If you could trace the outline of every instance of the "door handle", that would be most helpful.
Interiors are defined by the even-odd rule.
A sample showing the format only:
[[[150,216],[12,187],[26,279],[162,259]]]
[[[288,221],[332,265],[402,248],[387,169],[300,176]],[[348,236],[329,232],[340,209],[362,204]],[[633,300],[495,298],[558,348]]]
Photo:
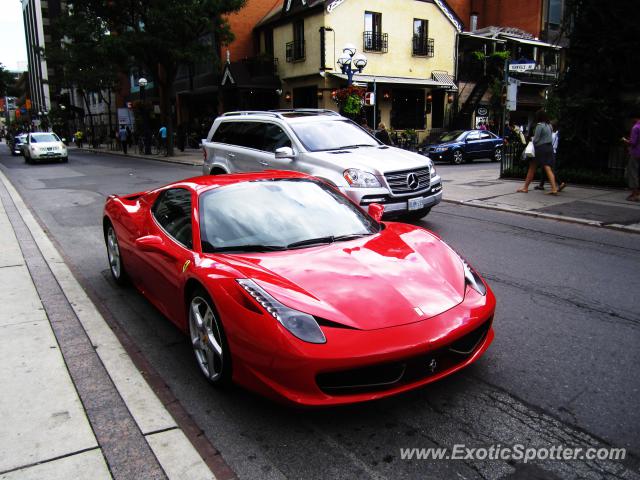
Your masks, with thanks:
[[[264,166],[268,166],[269,164],[268,162],[264,161],[259,161],[260,164]]]
[[[231,152],[227,153],[227,156],[233,158],[235,158],[236,155],[233,153],[229,153]]]

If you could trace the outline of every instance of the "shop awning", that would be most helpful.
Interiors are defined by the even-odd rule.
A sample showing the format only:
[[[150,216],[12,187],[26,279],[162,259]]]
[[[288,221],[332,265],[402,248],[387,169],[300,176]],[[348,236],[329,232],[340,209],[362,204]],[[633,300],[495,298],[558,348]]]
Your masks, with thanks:
[[[459,91],[454,81],[454,77],[446,72],[441,72],[435,71],[437,72],[432,72],[432,79],[440,83],[448,85],[447,89],[453,91]]]
[[[381,84],[416,86],[430,88],[442,88],[451,89],[451,84],[446,82],[437,81],[433,79],[426,79],[406,77],[377,76],[362,74],[354,74],[353,81],[358,83],[362,82],[367,83],[373,83],[375,78],[376,83]],[[339,73],[330,73],[331,76],[338,78],[342,80],[347,80],[347,75]]]

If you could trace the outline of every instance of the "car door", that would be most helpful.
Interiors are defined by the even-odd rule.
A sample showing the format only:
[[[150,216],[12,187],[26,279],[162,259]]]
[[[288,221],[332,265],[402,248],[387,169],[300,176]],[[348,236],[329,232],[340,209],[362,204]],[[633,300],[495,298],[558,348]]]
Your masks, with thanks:
[[[294,161],[290,158],[275,158],[275,151],[280,148],[285,147],[294,148],[291,139],[281,126],[274,123],[265,122],[263,132],[263,145],[262,149],[265,154],[265,159],[269,166],[264,168],[272,168],[282,170],[297,170],[292,163]]]
[[[179,318],[183,304],[181,296],[184,273],[189,266],[194,263],[193,242],[193,193],[185,188],[170,188],[160,193],[151,207],[146,222],[145,235],[135,242],[141,269],[141,285],[147,295],[165,315],[174,320]]]
[[[478,152],[479,152],[478,156],[481,158],[490,158],[493,154],[494,140],[494,136],[490,132],[484,131],[480,131],[480,137],[478,142],[479,148]]]
[[[467,158],[470,159],[477,158],[480,152],[480,131],[476,130],[468,132],[465,142],[465,153]]]

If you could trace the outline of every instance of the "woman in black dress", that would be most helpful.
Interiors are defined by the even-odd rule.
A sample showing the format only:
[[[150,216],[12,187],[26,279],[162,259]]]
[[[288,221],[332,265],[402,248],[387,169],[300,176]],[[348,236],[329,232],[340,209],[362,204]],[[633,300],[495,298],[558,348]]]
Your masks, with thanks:
[[[546,193],[552,195],[557,195],[559,191],[556,182],[555,176],[552,169],[553,164],[552,129],[548,117],[544,111],[539,111],[536,116],[537,124],[532,139],[535,149],[535,157],[530,160],[529,167],[524,186],[516,191],[526,193],[534,177],[537,166],[540,165],[546,174],[551,186],[551,191]]]

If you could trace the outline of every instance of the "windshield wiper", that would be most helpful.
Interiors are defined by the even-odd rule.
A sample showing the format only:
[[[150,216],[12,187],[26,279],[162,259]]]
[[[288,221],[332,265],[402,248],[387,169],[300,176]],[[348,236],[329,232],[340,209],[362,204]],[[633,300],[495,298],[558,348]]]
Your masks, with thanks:
[[[352,144],[354,145],[349,145],[340,147],[337,149],[349,149],[363,147],[373,147],[378,145],[364,144]]]
[[[249,245],[239,245],[216,247],[211,248],[208,253],[216,253],[236,251],[247,252],[259,252],[280,251],[285,250],[287,247],[279,245],[267,245],[257,244],[253,245],[247,244]]]
[[[361,234],[350,234],[335,236],[328,236],[308,239],[295,242],[288,244],[286,248],[292,248],[317,245],[334,243],[336,241],[341,241],[353,239],[358,238],[365,236],[370,235],[369,233],[365,233]]]

